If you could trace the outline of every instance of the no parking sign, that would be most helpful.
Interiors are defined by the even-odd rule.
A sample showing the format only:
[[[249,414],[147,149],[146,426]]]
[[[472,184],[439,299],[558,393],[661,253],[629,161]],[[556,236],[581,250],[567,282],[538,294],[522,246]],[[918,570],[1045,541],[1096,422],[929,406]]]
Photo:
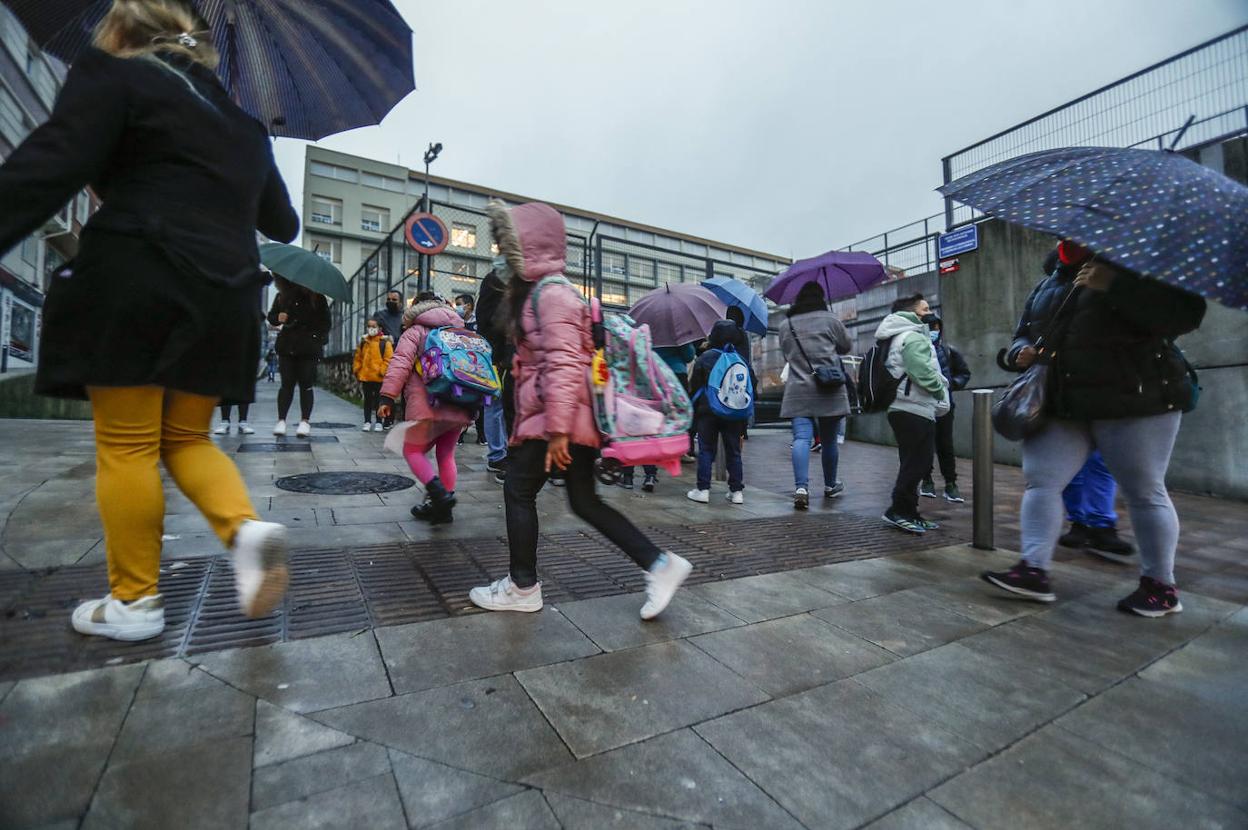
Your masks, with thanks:
[[[410,247],[424,254],[433,255],[440,253],[449,245],[449,232],[444,222],[433,214],[425,212],[418,212],[411,215],[405,224],[405,237]]]

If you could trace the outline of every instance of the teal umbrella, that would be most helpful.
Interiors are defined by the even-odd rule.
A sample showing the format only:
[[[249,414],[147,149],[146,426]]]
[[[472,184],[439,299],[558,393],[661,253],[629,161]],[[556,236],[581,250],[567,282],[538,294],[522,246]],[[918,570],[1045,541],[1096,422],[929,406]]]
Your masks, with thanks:
[[[260,246],[261,261],[270,270],[289,281],[336,300],[347,303],[351,302],[350,289],[342,273],[331,263],[317,253],[298,246],[278,243],[267,243]]]

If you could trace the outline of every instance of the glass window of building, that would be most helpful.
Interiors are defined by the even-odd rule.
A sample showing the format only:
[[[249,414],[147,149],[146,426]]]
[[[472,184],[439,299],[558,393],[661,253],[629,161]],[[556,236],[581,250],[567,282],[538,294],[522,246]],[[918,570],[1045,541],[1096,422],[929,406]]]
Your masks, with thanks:
[[[659,283],[678,283],[682,281],[682,276],[680,267],[667,263],[658,263],[657,270],[657,278]]]
[[[569,244],[567,248],[566,257],[566,267],[571,270],[584,271],[584,250],[581,245]]]
[[[405,185],[403,181],[395,178],[368,172],[363,172],[361,180],[364,185],[380,189],[403,193],[405,189]]]
[[[458,222],[453,222],[450,231],[450,245],[462,249],[475,250],[477,243],[477,234],[475,225]]]
[[[342,264],[342,245],[340,240],[321,237],[309,236],[305,242],[308,247],[324,259],[335,264]]]
[[[34,356],[35,338],[35,313],[33,309],[20,302],[13,302],[11,308],[9,338],[9,354],[25,361],[32,361]]]
[[[390,229],[390,210],[383,208],[366,205],[362,205],[361,214],[361,230],[377,232],[384,232]]]
[[[476,277],[476,260],[454,257],[450,258],[450,270],[453,275],[460,276]]]
[[[0,133],[8,143],[15,146],[21,142],[29,131],[25,114],[15,98],[4,86],[0,86]]]
[[[602,290],[601,302],[606,305],[617,306],[626,306],[630,305],[625,286],[615,283],[604,283]]]
[[[90,216],[90,205],[91,197],[85,190],[77,195],[76,202],[77,220],[81,225],[85,225]]]
[[[37,237],[33,235],[25,238],[21,243],[20,250],[22,260],[29,266],[36,267],[38,263],[38,251],[39,245]]]
[[[342,221],[343,204],[341,200],[313,195],[310,219],[312,223],[331,225],[341,225]]]
[[[323,177],[356,183],[359,181],[359,172],[353,169],[313,161],[310,164],[310,170],[311,174]]]
[[[706,266],[700,263],[695,265],[688,265],[684,267],[684,282],[700,282],[707,278]]]
[[[602,273],[609,274],[624,275],[626,271],[625,255],[616,253],[602,252]]]
[[[652,286],[655,282],[655,268],[656,264],[654,260],[633,256],[629,256],[629,272],[630,282],[640,282]]]

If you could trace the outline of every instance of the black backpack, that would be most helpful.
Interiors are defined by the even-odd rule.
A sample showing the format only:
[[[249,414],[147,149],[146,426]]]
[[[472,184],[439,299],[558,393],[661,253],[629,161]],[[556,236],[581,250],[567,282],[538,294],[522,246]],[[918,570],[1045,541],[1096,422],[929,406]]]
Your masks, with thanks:
[[[895,377],[888,371],[886,364],[894,337],[878,340],[867,350],[860,365],[857,389],[862,413],[885,412],[895,400],[901,379]]]

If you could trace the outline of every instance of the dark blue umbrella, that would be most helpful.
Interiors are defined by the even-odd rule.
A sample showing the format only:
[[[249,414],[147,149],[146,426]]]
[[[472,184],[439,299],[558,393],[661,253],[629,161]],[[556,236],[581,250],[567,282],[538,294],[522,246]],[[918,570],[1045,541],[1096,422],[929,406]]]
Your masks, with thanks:
[[[1248,310],[1248,188],[1208,168],[1170,151],[1088,147],[1036,152],[1005,161],[955,180],[939,189],[944,195],[1002,219],[1080,243],[1110,262],[1242,310]]]
[[[735,278],[725,277],[714,277],[700,283],[724,302],[726,306],[734,306],[740,308],[744,314],[745,319],[743,328],[748,332],[763,336],[767,334],[769,316],[766,304],[760,295],[749,286]]]
[[[217,74],[238,105],[261,121],[273,135],[313,140],[358,127],[377,124],[404,97],[414,89],[411,30],[389,0],[189,0],[211,27],[211,37],[222,58]],[[40,47],[69,62],[91,42],[92,30],[112,5],[111,0],[5,0]]]

